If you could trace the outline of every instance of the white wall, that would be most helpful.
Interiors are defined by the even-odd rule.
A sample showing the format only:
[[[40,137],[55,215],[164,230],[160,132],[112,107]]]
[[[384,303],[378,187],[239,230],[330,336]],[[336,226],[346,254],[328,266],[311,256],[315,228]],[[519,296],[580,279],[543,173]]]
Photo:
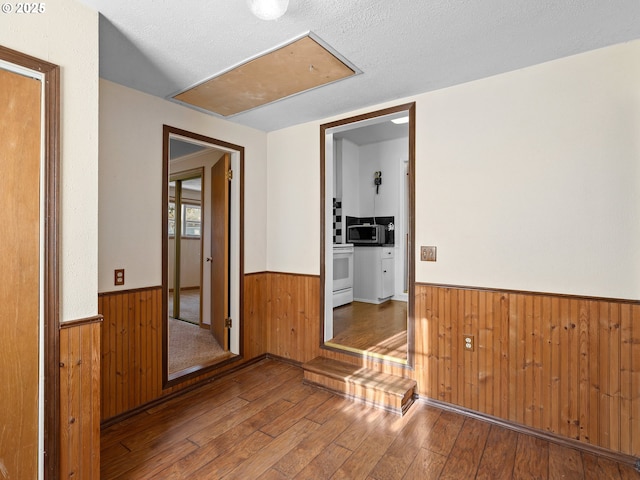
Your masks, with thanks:
[[[97,212],[98,194],[97,190],[98,158],[98,14],[73,0],[46,0],[44,13],[25,15],[0,13],[0,43],[4,46],[61,66],[61,140],[61,169],[60,242],[60,284],[61,322],[94,316],[97,312]]]
[[[266,156],[267,146],[265,133],[210,116],[105,80],[100,80],[100,126],[99,283],[99,292],[146,287],[160,285],[162,278],[162,220],[162,131],[165,124],[245,147],[245,257],[244,269],[246,273],[264,271],[266,267]],[[114,287],[112,271],[116,268],[126,268],[126,283],[124,287]]]
[[[360,182],[358,181],[360,174],[360,151],[358,145],[346,139],[340,139],[339,144],[342,155],[342,166],[343,186],[342,205],[343,217],[350,216],[359,217],[361,208],[360,203]],[[346,218],[343,225],[343,229],[346,228]]]
[[[358,216],[362,217],[369,216],[392,216],[397,217],[400,213],[398,190],[400,170],[400,166],[408,157],[408,138],[403,138],[364,145],[359,148],[359,170],[360,212]],[[374,174],[377,170],[382,172],[382,183],[379,187],[377,195],[374,183]]]
[[[640,167],[640,41],[634,41],[449,88],[270,133],[268,140],[269,217],[267,262],[270,270],[318,274],[320,221],[319,196],[319,124],[416,100],[416,251],[420,245],[438,245],[438,262],[416,262],[416,281],[634,299],[640,298]]]
[[[268,134],[268,164],[266,182],[269,187],[267,193],[267,270],[271,271],[306,274],[319,274],[320,246],[320,200],[319,157],[320,153],[318,124],[308,123]]]

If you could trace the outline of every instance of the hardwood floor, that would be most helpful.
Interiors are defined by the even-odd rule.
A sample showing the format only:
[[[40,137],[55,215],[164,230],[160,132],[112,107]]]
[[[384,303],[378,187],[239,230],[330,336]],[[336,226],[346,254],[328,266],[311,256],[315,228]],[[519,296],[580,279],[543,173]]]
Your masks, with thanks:
[[[302,384],[302,369],[272,360],[264,360],[254,365],[111,426],[102,432],[101,459],[101,479],[361,479],[377,480],[396,479],[628,479],[640,477],[631,467],[580,452],[417,402],[404,417],[367,407]]]
[[[363,352],[381,357],[389,357],[403,361],[407,360],[407,302],[395,301],[388,301],[381,304],[372,304],[360,302],[355,302],[333,309],[334,337],[329,343],[341,346],[354,351]]]

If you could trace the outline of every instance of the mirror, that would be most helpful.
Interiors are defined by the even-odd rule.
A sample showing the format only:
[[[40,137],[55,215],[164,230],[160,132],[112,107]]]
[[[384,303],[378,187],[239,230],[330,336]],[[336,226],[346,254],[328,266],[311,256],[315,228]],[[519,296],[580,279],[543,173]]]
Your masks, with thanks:
[[[201,259],[203,250],[202,232],[203,226],[203,203],[202,199],[203,167],[199,169],[170,173],[169,192],[168,221],[169,249],[168,247],[169,289],[168,302],[170,330],[175,328],[176,322],[186,322],[205,327],[202,317],[202,277],[203,271]],[[184,143],[177,140],[173,144]],[[174,366],[170,370],[177,371]],[[181,233],[176,236],[176,231]]]
[[[322,201],[324,206],[321,278],[324,296],[321,306],[324,320],[323,347],[374,359],[410,365],[412,360],[408,346],[413,338],[413,188],[413,157],[415,149],[414,104],[408,104],[320,126],[324,142],[321,149],[322,187]]]
[[[242,207],[243,149],[221,141],[166,126],[164,130],[163,209],[163,379],[165,388],[237,359],[240,355],[240,316],[242,236]]]

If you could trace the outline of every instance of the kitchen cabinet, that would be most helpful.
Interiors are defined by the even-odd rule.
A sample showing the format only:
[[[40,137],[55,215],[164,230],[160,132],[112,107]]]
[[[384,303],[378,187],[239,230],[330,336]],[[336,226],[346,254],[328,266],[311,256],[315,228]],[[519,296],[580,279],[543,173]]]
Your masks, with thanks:
[[[394,247],[367,246],[356,246],[354,256],[354,284],[353,288],[354,300],[369,303],[382,303],[394,295]]]

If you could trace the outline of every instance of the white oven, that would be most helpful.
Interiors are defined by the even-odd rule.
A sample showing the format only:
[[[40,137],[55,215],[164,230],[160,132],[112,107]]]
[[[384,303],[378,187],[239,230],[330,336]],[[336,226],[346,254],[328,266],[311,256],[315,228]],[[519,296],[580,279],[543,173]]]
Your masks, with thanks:
[[[333,308],[343,305],[353,302],[353,274],[354,248],[353,244],[333,244]]]

